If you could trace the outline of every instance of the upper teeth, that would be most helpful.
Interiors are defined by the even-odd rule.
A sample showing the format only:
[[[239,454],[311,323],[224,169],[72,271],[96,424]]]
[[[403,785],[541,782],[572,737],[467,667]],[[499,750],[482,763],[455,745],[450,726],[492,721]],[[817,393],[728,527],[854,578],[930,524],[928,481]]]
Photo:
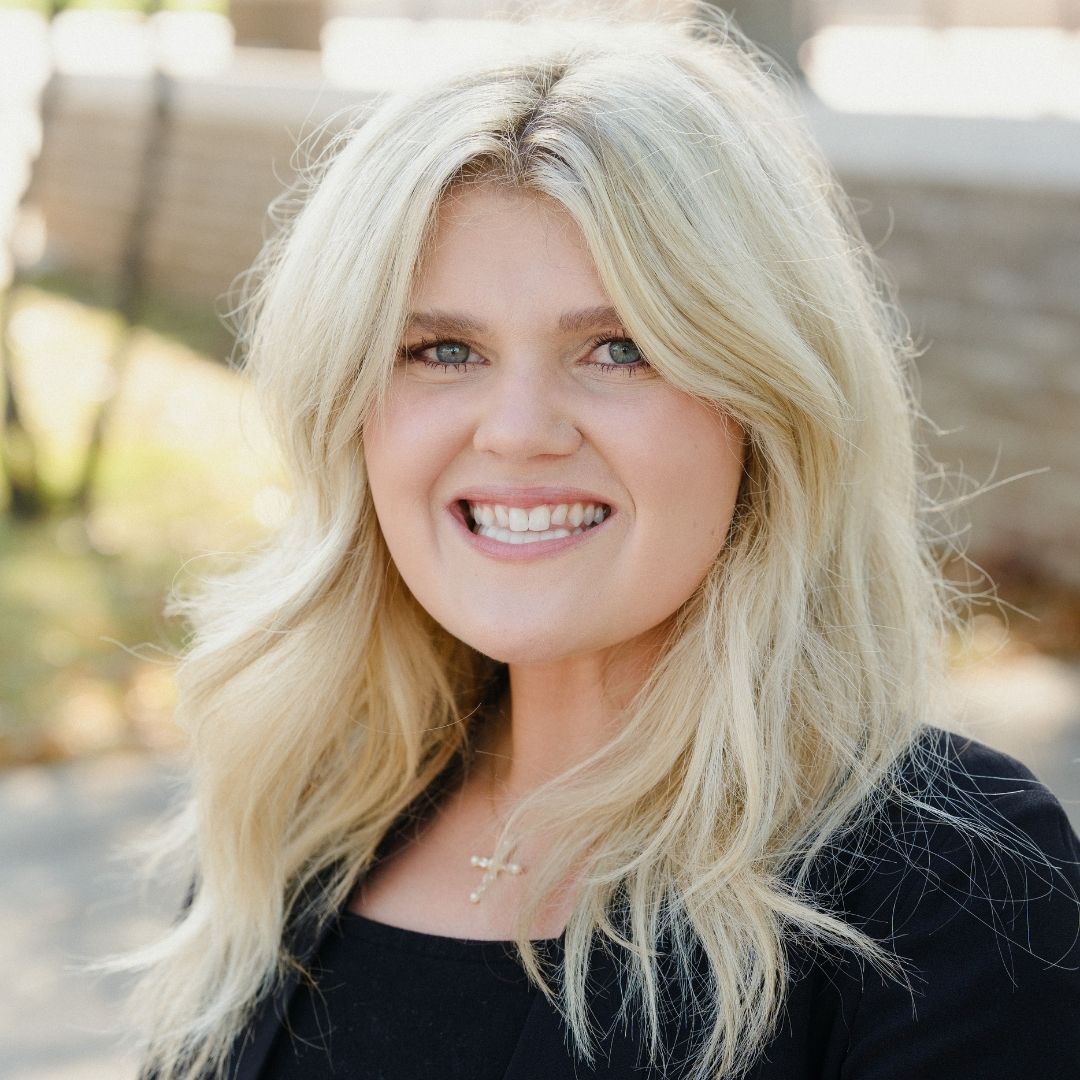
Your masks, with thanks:
[[[601,504],[547,504],[535,506],[527,509],[499,504],[488,504],[469,502],[468,506],[473,522],[480,526],[497,526],[514,533],[535,532],[546,532],[553,526],[585,527],[602,522],[609,512],[609,508]]]

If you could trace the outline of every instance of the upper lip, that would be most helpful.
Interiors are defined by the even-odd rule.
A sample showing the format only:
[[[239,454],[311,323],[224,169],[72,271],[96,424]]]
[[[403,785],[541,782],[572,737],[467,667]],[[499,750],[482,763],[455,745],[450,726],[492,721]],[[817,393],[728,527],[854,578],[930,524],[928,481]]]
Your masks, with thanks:
[[[495,504],[526,509],[541,505],[554,505],[578,503],[611,506],[612,504],[595,493],[582,489],[559,486],[532,486],[528,487],[495,485],[486,485],[467,488],[455,494],[453,500],[485,504]]]

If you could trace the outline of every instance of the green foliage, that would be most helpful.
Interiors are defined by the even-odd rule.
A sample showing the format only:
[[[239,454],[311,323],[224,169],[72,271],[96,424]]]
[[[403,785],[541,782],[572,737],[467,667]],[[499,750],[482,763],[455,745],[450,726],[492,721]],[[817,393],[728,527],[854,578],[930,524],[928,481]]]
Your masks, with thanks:
[[[113,11],[147,11],[158,9],[167,11],[204,12],[226,14],[228,10],[228,0],[167,0],[159,5],[150,0],[62,0],[54,3],[49,0],[0,0],[0,9],[17,9],[35,11],[47,16],[51,10],[59,11],[67,9]]]
[[[232,338],[223,320],[204,304],[186,303],[158,289],[149,293],[145,301],[140,322],[142,326],[162,338],[185,346],[211,360],[223,361],[231,354]],[[71,270],[45,270],[24,276],[22,286],[73,299],[88,308],[114,315],[115,276]]]
[[[115,745],[159,741],[170,729],[172,656],[182,644],[184,629],[162,613],[171,588],[189,585],[211,564],[207,552],[241,552],[257,541],[285,499],[275,479],[273,455],[253,406],[234,373],[179,340],[200,337],[200,318],[172,310],[174,337],[139,328],[107,435],[99,482],[87,518],[57,516],[22,524],[0,514],[0,740],[0,761],[35,759]],[[120,320],[107,309],[25,287],[16,295],[11,325],[20,395],[41,453],[41,474],[50,493],[63,493],[77,473],[94,401],[107,375]]]

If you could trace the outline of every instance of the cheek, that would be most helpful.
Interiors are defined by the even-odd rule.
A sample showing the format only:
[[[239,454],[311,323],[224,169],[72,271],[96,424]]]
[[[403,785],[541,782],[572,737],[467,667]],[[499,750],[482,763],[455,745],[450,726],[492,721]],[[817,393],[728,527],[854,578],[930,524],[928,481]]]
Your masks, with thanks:
[[[743,474],[745,435],[737,421],[673,390],[672,396],[639,425],[637,437],[632,439],[635,473],[649,489],[650,502],[672,514],[682,525],[699,534],[703,528],[713,535],[718,524],[729,518]]]
[[[703,579],[724,546],[743,474],[744,432],[736,422],[684,397],[664,412],[663,425],[653,427],[649,440],[640,440],[636,468],[639,478],[635,500],[640,521],[647,522],[646,534],[656,565],[674,594],[685,592],[685,600]]]
[[[382,518],[382,507],[400,509],[413,505],[426,492],[430,491],[441,467],[451,453],[452,427],[440,413],[427,406],[422,397],[400,395],[392,398],[378,422],[369,424],[364,433],[364,461],[373,499]]]
[[[430,442],[430,434],[409,410],[398,409],[388,412],[377,424],[369,425],[364,434],[363,453],[369,488],[382,533],[392,557],[404,576],[417,564],[422,521],[420,516],[427,512],[433,479],[434,446]]]

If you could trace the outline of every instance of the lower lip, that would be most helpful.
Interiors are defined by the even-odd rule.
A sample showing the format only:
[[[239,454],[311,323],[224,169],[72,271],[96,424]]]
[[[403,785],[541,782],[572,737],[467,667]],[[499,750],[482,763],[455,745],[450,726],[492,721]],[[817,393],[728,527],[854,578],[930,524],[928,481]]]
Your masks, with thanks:
[[[605,527],[613,515],[610,510],[602,522],[587,529],[582,533],[559,538],[515,544],[510,544],[473,532],[465,518],[464,512],[455,504],[447,509],[457,528],[475,549],[486,555],[508,561],[526,561],[556,554],[565,551],[586,541]]]

